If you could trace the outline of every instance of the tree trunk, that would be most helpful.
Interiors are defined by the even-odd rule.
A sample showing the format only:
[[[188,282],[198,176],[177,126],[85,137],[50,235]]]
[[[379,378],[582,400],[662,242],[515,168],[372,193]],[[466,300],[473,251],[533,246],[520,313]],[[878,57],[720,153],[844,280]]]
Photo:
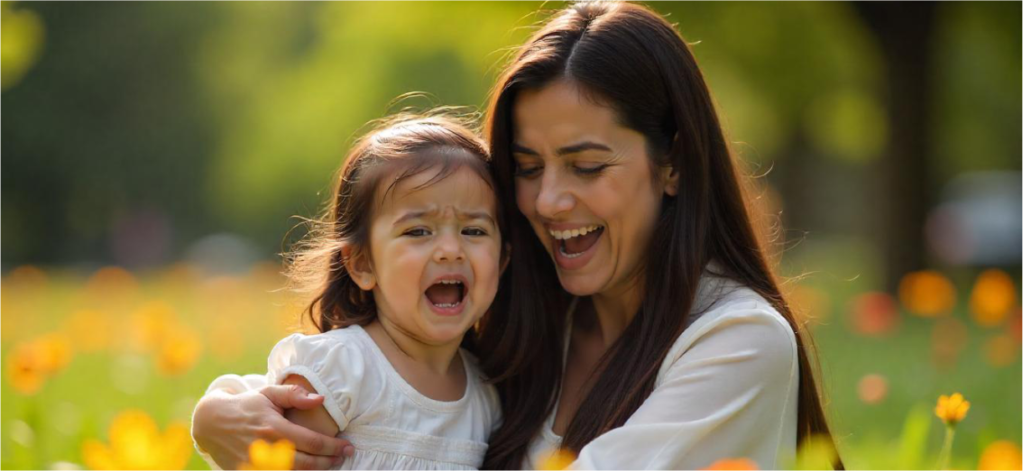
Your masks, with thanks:
[[[934,199],[928,155],[928,132],[929,128],[932,64],[930,47],[937,6],[934,2],[856,2],[855,6],[869,28],[878,40],[883,55],[887,88],[885,92],[889,121],[889,139],[885,153],[875,164],[876,186],[873,196],[877,218],[873,230],[875,242],[883,258],[885,287],[894,290],[903,274],[924,268],[926,261],[924,228],[927,212]]]

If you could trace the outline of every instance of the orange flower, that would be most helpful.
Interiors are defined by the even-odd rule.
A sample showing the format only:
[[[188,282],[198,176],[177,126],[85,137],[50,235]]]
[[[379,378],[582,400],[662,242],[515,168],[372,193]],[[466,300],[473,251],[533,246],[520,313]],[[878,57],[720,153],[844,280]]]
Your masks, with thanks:
[[[118,415],[111,424],[109,432],[110,442],[109,447],[96,439],[84,441],[82,450],[84,463],[91,469],[143,470],[150,469],[183,469],[192,453],[192,444],[187,425],[181,422],[172,423],[162,435],[158,429],[156,424],[145,412],[138,410],[128,410]]]
[[[702,469],[707,470],[757,470],[759,469],[755,461],[745,458],[724,458],[716,461],[709,466]]]
[[[176,326],[177,320],[173,309],[167,303],[159,301],[146,303],[132,314],[130,320],[130,326],[129,343],[135,351],[144,352],[150,352],[158,349],[163,343],[168,333]]]
[[[935,409],[935,413],[947,426],[952,427],[956,425],[964,419],[970,407],[970,402],[965,400],[963,396],[959,393],[955,393],[950,396],[942,395],[939,398]]]
[[[38,346],[30,342],[18,345],[8,356],[6,368],[8,380],[14,389],[20,393],[28,395],[36,393],[41,387],[46,377],[43,355]]]
[[[158,348],[156,359],[158,370],[162,373],[168,375],[176,375],[184,373],[193,367],[198,359],[202,350],[202,345],[197,334],[183,326],[174,328],[164,334],[165,337]]]
[[[935,271],[927,270],[909,273],[903,277],[899,285],[899,298],[908,311],[923,317],[934,317],[947,314],[952,310],[956,303],[956,292],[954,286],[947,277]]]
[[[1020,448],[1010,441],[1004,440],[999,440],[987,446],[981,456],[978,467],[979,470],[1022,470],[1022,453]]]
[[[985,343],[985,350],[986,358],[992,366],[1003,367],[1013,364],[1017,360],[1021,358],[1018,344],[1011,335],[1003,333],[990,337]]]
[[[114,323],[109,315],[99,311],[87,310],[73,312],[64,322],[64,330],[75,342],[79,350],[89,352],[101,351],[109,346]]]
[[[543,457],[539,465],[539,469],[542,470],[554,471],[567,469],[576,458],[574,454],[571,451],[563,449],[558,449]]]
[[[859,333],[867,336],[878,337],[892,333],[899,326],[900,318],[896,303],[889,294],[881,292],[868,292],[858,296],[851,301],[850,309],[851,323],[854,330]]]
[[[981,326],[990,327],[998,325],[1004,321],[1016,303],[1016,291],[1013,281],[1007,273],[997,269],[990,269],[981,273],[978,277],[971,294],[970,303],[971,313],[976,322]]]
[[[272,444],[262,439],[258,439],[250,445],[249,452],[249,462],[241,465],[238,469],[245,470],[288,470],[292,469],[296,452],[295,445],[291,442],[285,439],[279,440]]]
[[[858,383],[858,395],[862,402],[871,405],[880,403],[886,397],[888,390],[888,385],[887,380],[883,376],[876,374],[870,374],[864,376]]]
[[[37,338],[34,342],[37,346],[42,357],[42,365],[44,372],[51,375],[56,373],[63,369],[70,362],[72,354],[72,349],[70,341],[66,335],[59,333],[50,333]]]

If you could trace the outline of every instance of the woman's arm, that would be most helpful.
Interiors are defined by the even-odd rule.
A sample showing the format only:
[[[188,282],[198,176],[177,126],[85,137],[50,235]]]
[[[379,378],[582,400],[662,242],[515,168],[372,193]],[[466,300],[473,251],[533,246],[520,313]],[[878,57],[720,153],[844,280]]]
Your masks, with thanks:
[[[796,437],[798,367],[795,336],[782,317],[769,307],[752,309],[734,310],[697,321],[683,335],[669,354],[654,391],[623,426],[601,435],[584,447],[573,467],[581,469],[701,469],[722,458],[750,458],[762,469],[778,469],[795,453]]]
[[[290,422],[283,415],[286,409],[308,410],[323,406],[323,396],[312,394],[298,385],[266,385],[266,379],[262,381],[263,386],[258,388],[249,376],[243,383],[238,376],[228,375],[215,381],[208,392],[198,403],[193,416],[192,435],[198,449],[212,466],[218,466],[223,469],[235,469],[248,458],[248,447],[254,441],[260,438],[270,441],[286,438],[296,444],[297,450],[295,465],[297,469],[326,469],[337,466],[346,457],[351,456],[354,450],[348,441],[318,433]],[[221,381],[230,377],[236,380]]]

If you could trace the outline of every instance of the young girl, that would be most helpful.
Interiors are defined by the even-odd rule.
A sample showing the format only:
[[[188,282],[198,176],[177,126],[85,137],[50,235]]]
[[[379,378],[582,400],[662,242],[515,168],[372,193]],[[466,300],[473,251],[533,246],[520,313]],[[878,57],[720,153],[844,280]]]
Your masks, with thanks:
[[[394,119],[363,137],[349,154],[339,176],[329,213],[305,244],[291,257],[290,274],[294,284],[312,287],[315,296],[307,311],[322,333],[314,335],[294,334],[277,343],[268,360],[269,384],[297,384],[324,396],[323,406],[309,411],[289,410],[288,419],[322,433],[350,440],[357,451],[341,465],[343,469],[473,469],[482,465],[490,432],[500,423],[500,403],[494,387],[486,383],[472,356],[459,348],[466,334],[489,308],[496,294],[501,266],[507,258],[501,237],[501,220],[490,174],[486,146],[469,129],[441,116]]]

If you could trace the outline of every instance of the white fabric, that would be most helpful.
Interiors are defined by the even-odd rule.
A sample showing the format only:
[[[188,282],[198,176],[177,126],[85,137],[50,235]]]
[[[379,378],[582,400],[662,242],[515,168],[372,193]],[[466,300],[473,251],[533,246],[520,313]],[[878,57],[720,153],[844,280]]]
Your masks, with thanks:
[[[324,406],[341,430],[338,436],[351,441],[356,451],[339,469],[476,469],[482,464],[490,432],[499,425],[501,417],[499,398],[493,386],[485,383],[472,354],[459,350],[468,375],[465,395],[457,401],[437,401],[420,394],[400,376],[368,334],[359,325],[315,335],[294,334],[279,342],[269,355],[267,377],[227,375],[218,377],[209,388],[225,388],[232,392],[240,392],[270,384],[279,384],[292,373],[304,377],[325,397]],[[201,453],[208,463],[215,465],[206,453]]]
[[[677,339],[662,365],[652,394],[623,426],[600,436],[583,448],[573,467],[577,469],[700,469],[722,458],[750,458],[762,469],[779,469],[789,463],[795,454],[799,373],[795,337],[787,322],[769,303],[750,289],[706,274],[702,280],[690,326]],[[544,457],[559,446],[561,439],[552,432],[553,413],[545,423],[540,434],[532,440],[523,468],[536,470]],[[264,377],[225,375],[214,381],[210,389],[224,386],[237,392],[266,385]]]
[[[780,469],[795,456],[799,372],[795,335],[783,317],[765,300],[750,289],[706,275],[702,282],[692,323],[675,341],[661,367],[652,393],[623,426],[603,434],[584,446],[571,469],[701,469],[722,458],[748,458],[756,461],[760,469]],[[552,413],[530,445],[523,468],[536,470],[545,457],[560,446],[561,438],[551,430],[555,417]]]

